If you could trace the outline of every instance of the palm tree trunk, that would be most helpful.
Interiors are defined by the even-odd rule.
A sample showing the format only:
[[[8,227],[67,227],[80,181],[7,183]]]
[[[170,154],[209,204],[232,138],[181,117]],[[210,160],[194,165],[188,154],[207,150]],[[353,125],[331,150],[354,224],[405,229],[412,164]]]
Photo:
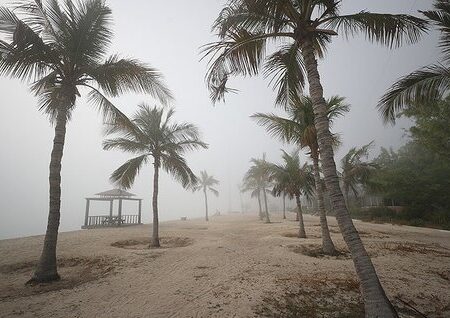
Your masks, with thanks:
[[[286,196],[287,195],[283,194],[283,219],[286,219],[286,215],[285,211],[286,213],[285,204],[285,200]]]
[[[204,189],[203,192],[204,192],[205,200],[205,207],[206,211],[205,220],[208,221],[209,221],[208,214],[208,205],[207,196],[206,189]]]
[[[315,127],[317,131],[320,151],[320,156],[324,173],[326,185],[330,194],[331,204],[336,216],[341,231],[344,239],[351,253],[356,272],[359,278],[363,297],[365,305],[365,313],[366,317],[399,317],[386,295],[382,287],[374,267],[348,212],[342,192],[339,185],[339,181],[337,173],[332,145],[332,138],[329,128],[326,105],[323,95],[323,88],[321,84],[312,41],[308,38],[304,38],[301,45],[301,49],[306,68],[309,85],[310,96],[313,102],[313,106],[315,118]]]
[[[55,128],[55,132],[49,168],[49,209],[48,222],[42,252],[35,272],[31,279],[26,283],[38,283],[54,281],[60,279],[57,269],[57,265],[56,252],[58,232],[60,221],[61,189],[61,164],[65,140],[67,116],[65,111],[60,110],[57,115]]]
[[[266,192],[266,190],[267,189],[263,188],[263,193],[265,208],[265,223],[270,223],[269,213],[268,208]]]
[[[347,210],[348,209],[350,208],[349,201],[349,187],[345,185],[344,186],[344,199],[347,206]]]
[[[261,205],[260,191],[258,191],[257,200],[258,198],[259,212],[259,219],[262,220],[263,220],[262,203]]]
[[[298,211],[299,221],[299,238],[306,238],[306,234],[305,230],[303,217],[302,210],[301,206],[300,195],[296,194],[295,196],[296,198],[296,202]]]
[[[322,189],[319,169],[319,165],[317,153],[311,156],[313,161],[314,175],[316,191],[316,196],[319,212],[321,228],[322,236],[322,249],[324,254],[331,255],[336,255],[337,253],[333,242],[331,238],[327,222],[326,214],[325,209]]]
[[[153,195],[152,201],[153,215],[153,220],[152,229],[153,227],[152,236],[152,240],[150,246],[153,247],[160,247],[159,232],[158,206],[158,196],[159,166],[159,160],[155,158],[154,166]]]

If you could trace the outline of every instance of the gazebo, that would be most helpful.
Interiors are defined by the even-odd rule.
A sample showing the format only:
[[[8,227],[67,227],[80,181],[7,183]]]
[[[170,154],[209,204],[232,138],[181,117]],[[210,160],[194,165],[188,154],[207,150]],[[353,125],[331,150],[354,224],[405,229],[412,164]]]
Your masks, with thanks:
[[[113,189],[104,192],[96,193],[94,197],[85,198],[86,200],[85,220],[82,229],[85,229],[97,227],[110,227],[128,225],[134,225],[141,224],[141,217],[142,199],[138,198],[134,198],[135,194],[130,193],[121,189]],[[109,215],[90,215],[90,201],[104,201],[109,202]],[[138,214],[122,214],[122,202],[125,201],[138,201]],[[113,215],[113,206],[116,199],[118,202],[118,210],[117,215]]]

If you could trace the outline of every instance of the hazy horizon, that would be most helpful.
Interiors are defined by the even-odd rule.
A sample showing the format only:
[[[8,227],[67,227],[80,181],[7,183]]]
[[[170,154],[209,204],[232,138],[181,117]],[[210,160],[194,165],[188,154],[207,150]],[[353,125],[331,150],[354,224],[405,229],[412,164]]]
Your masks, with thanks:
[[[226,96],[226,102],[212,106],[204,80],[207,61],[200,61],[200,46],[217,39],[210,31],[211,25],[226,1],[172,1],[168,3],[143,1],[134,1],[132,6],[123,1],[111,0],[106,2],[113,10],[114,38],[110,52],[139,59],[162,71],[166,83],[175,95],[176,121],[188,121],[198,126],[209,149],[187,154],[188,162],[195,173],[205,170],[220,181],[218,198],[210,195],[210,212],[241,211],[237,187],[249,165],[250,158],[261,156],[264,151],[269,161],[280,161],[280,149],[294,149],[268,136],[249,116],[257,112],[283,113],[280,109],[274,108],[274,94],[268,80],[262,78],[234,78],[229,84],[240,92]],[[380,147],[397,148],[406,142],[403,129],[409,126],[409,121],[400,119],[395,126],[384,126],[376,109],[377,100],[396,79],[416,69],[438,61],[437,32],[432,31],[417,44],[392,50],[368,42],[362,37],[348,41],[340,37],[331,44],[324,60],[318,61],[326,97],[337,95],[344,96],[351,107],[350,113],[334,122],[333,131],[341,134],[343,143],[336,153],[336,162],[352,147],[375,141],[372,157],[378,153]],[[0,211],[0,239],[29,235],[43,234],[46,230],[48,211],[48,168],[53,137],[53,130],[46,117],[37,110],[35,97],[28,91],[28,85],[17,80],[1,77],[0,82],[3,104],[0,110],[0,132],[3,137],[0,161],[1,190]],[[62,167],[61,231],[78,230],[84,221],[85,198],[116,187],[109,182],[109,174],[131,156],[120,151],[102,151],[102,117],[81,97],[68,125]],[[191,218],[204,216],[203,194],[185,190],[163,171],[161,175],[159,207],[161,220],[178,219],[181,215]],[[412,14],[419,15],[417,10],[431,9],[432,3],[426,0],[370,1],[347,0],[343,5],[343,12],[367,11]],[[130,191],[143,199],[143,221],[149,223],[151,218],[152,166],[148,165],[141,172]],[[115,100],[115,104],[128,115],[132,115],[139,103],[146,102],[152,105],[157,103],[149,96],[126,95]],[[95,204],[91,214],[107,214],[107,204]],[[256,203],[245,194],[244,201],[251,203],[256,212]],[[0,5],[9,5],[12,1],[0,0]]]

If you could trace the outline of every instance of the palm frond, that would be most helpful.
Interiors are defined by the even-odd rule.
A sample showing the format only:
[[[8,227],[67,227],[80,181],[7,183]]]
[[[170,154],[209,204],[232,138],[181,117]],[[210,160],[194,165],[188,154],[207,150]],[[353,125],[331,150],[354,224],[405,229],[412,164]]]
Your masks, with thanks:
[[[293,143],[300,144],[302,143],[301,136],[301,128],[299,124],[295,121],[290,119],[280,117],[274,114],[269,114],[257,113],[249,117],[256,119],[258,125],[265,127],[267,132],[273,137],[287,143]]]
[[[419,11],[424,15],[435,25],[436,25],[440,33],[439,47],[441,48],[443,54],[444,62],[449,64],[450,60],[450,5],[448,1],[444,0],[436,0],[434,4],[436,11]]]
[[[165,105],[172,101],[173,97],[169,89],[164,85],[161,73],[145,64],[133,59],[129,59],[121,58],[117,55],[113,55],[106,60],[106,62],[95,67],[86,70],[89,75],[92,76],[99,85],[101,89],[111,96],[117,96],[128,92],[143,93],[147,93],[156,98]]]
[[[328,118],[331,124],[336,118],[343,116],[350,111],[350,105],[345,102],[345,97],[334,95],[327,100],[327,105],[328,113],[327,111]]]
[[[121,150],[125,152],[135,153],[135,154],[148,152],[149,150],[146,146],[141,143],[137,141],[131,140],[127,138],[115,138],[111,139],[107,139],[103,141],[102,146],[104,150],[109,150],[116,149]]]
[[[419,41],[423,32],[428,30],[428,26],[425,20],[410,15],[398,14],[399,15],[373,13],[364,11],[355,14],[330,17],[322,21],[326,28],[332,29],[339,33],[343,34],[347,37],[353,36],[359,33],[363,33],[368,40],[373,42],[377,42],[392,48],[401,46],[404,43],[411,44]]]
[[[143,165],[148,161],[148,155],[142,155],[131,159],[126,162],[113,172],[110,178],[112,182],[117,184],[126,189],[130,188],[133,184],[135,179]]]
[[[90,86],[85,85],[91,89],[88,95],[88,102],[92,104],[101,114],[105,123],[108,125],[117,127],[121,126],[134,128],[132,123],[131,123],[129,118],[123,113],[106,97],[98,90]]]
[[[406,76],[397,81],[381,99],[377,107],[384,121],[394,123],[396,116],[403,110],[416,103],[425,103],[437,100],[444,97],[450,89],[450,69],[440,64],[435,64],[421,69]]]
[[[254,34],[242,28],[241,30],[228,34],[228,38],[224,40],[207,44],[202,49],[203,59],[209,58],[207,74],[205,78],[208,88],[211,93],[211,98],[214,102],[224,100],[225,93],[234,91],[226,86],[230,75],[234,75],[252,76],[258,74],[265,56],[266,48],[266,40],[273,35],[270,35],[258,33]]]
[[[270,82],[277,91],[276,103],[284,106],[288,104],[289,100],[289,96],[295,95],[296,96],[301,95],[304,88],[305,80],[305,68],[302,57],[299,50],[299,45],[296,41],[291,44],[283,47],[271,55],[266,59],[265,66],[264,75],[271,78]]]
[[[196,185],[198,181],[195,175],[188,166],[186,161],[186,159],[175,153],[166,154],[164,152],[161,156],[161,165],[164,170],[168,173],[185,188],[188,188]]]
[[[216,189],[209,187],[209,189],[215,196],[219,196],[219,193]]]

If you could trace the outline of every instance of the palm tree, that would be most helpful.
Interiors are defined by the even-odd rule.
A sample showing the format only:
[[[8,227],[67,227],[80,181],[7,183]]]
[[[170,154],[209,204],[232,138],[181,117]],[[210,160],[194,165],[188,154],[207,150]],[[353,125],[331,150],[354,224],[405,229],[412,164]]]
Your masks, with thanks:
[[[341,159],[342,177],[342,181],[344,196],[348,207],[349,205],[349,196],[350,189],[357,198],[358,192],[357,185],[368,183],[367,182],[371,174],[377,167],[375,163],[363,161],[363,159],[368,157],[369,153],[369,149],[373,146],[373,140],[372,142],[363,146],[359,148],[355,147],[351,148],[345,156]]]
[[[262,210],[261,197],[262,185],[260,181],[251,176],[247,177],[248,176],[244,176],[243,185],[241,189],[241,192],[246,192],[251,191],[251,198],[257,198],[259,210],[258,209],[259,213],[258,215],[260,220],[263,220],[264,216],[264,214]]]
[[[249,161],[253,164],[249,169],[244,177],[244,183],[247,184],[246,188],[250,188],[252,187],[256,188],[258,199],[260,201],[261,192],[264,200],[264,215],[266,223],[270,223],[269,210],[268,212],[267,195],[268,189],[270,186],[270,181],[269,168],[270,164],[266,160],[264,153],[262,159],[253,158]]]
[[[105,121],[126,124],[128,120],[112,103],[108,98],[118,96],[128,92],[149,93],[165,104],[172,99],[171,94],[162,82],[161,74],[154,69],[136,60],[121,58],[117,55],[105,57],[112,38],[111,23],[111,10],[102,0],[76,1],[66,1],[62,4],[55,0],[44,2],[36,0],[19,2],[11,9],[0,6],[0,75],[18,79],[30,83],[31,90],[39,99],[39,109],[48,116],[54,127],[54,137],[49,168],[49,211],[47,228],[42,252],[36,269],[29,283],[49,282],[60,279],[57,269],[56,249],[60,216],[61,186],[61,167],[66,131],[66,123],[70,119],[78,98],[84,90],[88,90],[88,102],[102,113]]]
[[[200,134],[198,128],[190,123],[173,123],[174,110],[169,108],[164,116],[164,109],[156,107],[151,108],[145,104],[141,104],[129,125],[113,125],[106,131],[108,135],[114,134],[116,137],[104,140],[103,145],[104,150],[117,149],[137,155],[123,164],[112,173],[111,180],[126,189],[131,187],[142,166],[153,159],[154,172],[152,205],[153,211],[153,227],[151,247],[160,247],[158,213],[158,191],[159,171],[161,167],[171,175],[186,188],[196,186],[197,179],[189,167],[183,155],[188,151],[203,148],[207,148],[207,144],[200,140]]]
[[[206,171],[201,171],[200,176],[200,178],[198,178],[198,185],[194,187],[194,191],[196,191],[203,190],[205,201],[205,211],[206,209],[205,220],[209,221],[208,213],[208,209],[207,190],[209,190],[210,191],[217,196],[219,195],[219,192],[215,189],[212,187],[219,184],[219,181],[212,176],[209,176]]]
[[[368,40],[392,47],[401,46],[404,42],[415,43],[420,39],[421,33],[427,29],[426,21],[409,15],[376,14],[364,11],[354,14],[340,15],[342,0],[230,0],[212,26],[220,40],[204,46],[204,57],[210,58],[206,79],[213,101],[223,100],[225,93],[234,91],[226,85],[229,77],[239,75],[250,76],[257,75],[264,68],[266,76],[272,77],[272,82],[278,91],[276,103],[286,105],[289,96],[299,96],[303,90],[305,81],[305,73],[309,84],[309,94],[313,103],[314,114],[323,171],[333,207],[341,231],[352,255],[364,297],[367,317],[395,317],[396,313],[386,296],[374,268],[348,212],[340,186],[334,158],[332,136],[329,130],[329,122],[326,115],[327,109],[317,63],[317,58],[322,58],[333,36],[341,34],[348,37],[361,33],[365,34]],[[280,45],[273,54],[267,55],[268,42]]]
[[[402,111],[415,104],[428,104],[431,102],[442,99],[447,94],[450,89],[450,6],[449,0],[435,0],[434,5],[435,10],[426,11],[420,12],[424,15],[436,26],[441,33],[440,37],[439,46],[442,51],[442,63],[433,64],[422,68],[400,79],[395,83],[391,87],[384,95],[378,104],[378,108],[385,122],[395,122],[395,117]]]
[[[273,188],[273,194],[278,195],[285,193],[291,199],[295,198],[297,206],[299,218],[299,238],[306,238],[306,235],[303,218],[303,214],[301,204],[301,195],[305,195],[308,199],[312,195],[314,186],[314,177],[312,171],[311,166],[305,163],[302,167],[300,160],[298,151],[294,151],[291,155],[283,150],[282,152],[283,165],[272,164],[269,169],[272,179],[275,180],[275,184]]]
[[[318,205],[322,235],[322,249],[324,254],[333,255],[337,254],[334,244],[331,237],[327,223],[324,201],[323,190],[320,174],[319,161],[319,149],[316,130],[314,124],[314,119],[313,104],[310,97],[299,97],[291,98],[289,104],[284,108],[289,118],[285,118],[272,114],[266,114],[258,113],[252,116],[262,126],[264,126],[271,136],[275,137],[284,142],[297,144],[300,148],[309,148],[309,154],[313,162],[313,167],[316,190],[316,198]],[[345,98],[337,96],[333,96],[326,101],[327,109],[327,116],[330,123],[338,117],[349,111],[349,105],[345,103]],[[338,142],[336,137],[334,143]]]

